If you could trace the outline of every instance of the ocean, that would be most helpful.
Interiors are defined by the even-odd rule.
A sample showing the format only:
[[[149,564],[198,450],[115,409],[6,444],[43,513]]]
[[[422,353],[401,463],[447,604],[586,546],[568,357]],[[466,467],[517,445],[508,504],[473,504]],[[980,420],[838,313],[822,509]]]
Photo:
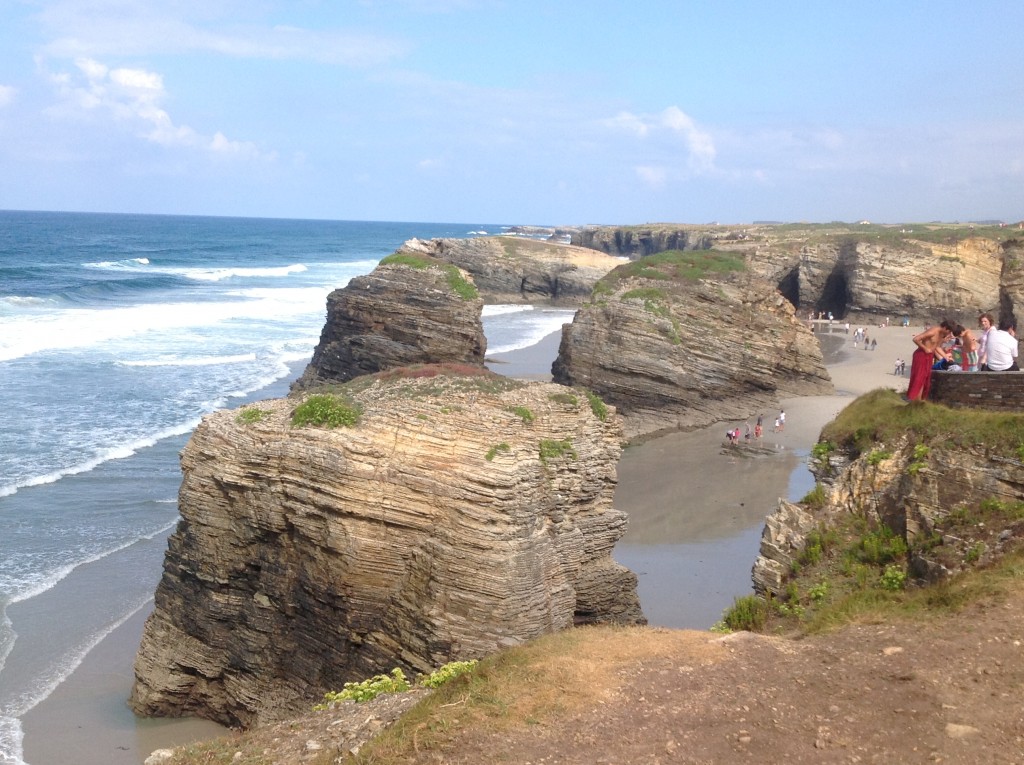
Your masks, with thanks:
[[[0,211],[0,512],[0,764],[23,765],[21,718],[57,688],[104,637],[150,604],[160,575],[166,540],[177,520],[178,454],[203,414],[284,393],[310,357],[323,327],[327,293],[372,268],[410,238],[464,237],[502,233],[501,225],[288,220]],[[529,347],[571,319],[572,310],[535,310],[527,306],[486,306],[483,317],[489,355]]]

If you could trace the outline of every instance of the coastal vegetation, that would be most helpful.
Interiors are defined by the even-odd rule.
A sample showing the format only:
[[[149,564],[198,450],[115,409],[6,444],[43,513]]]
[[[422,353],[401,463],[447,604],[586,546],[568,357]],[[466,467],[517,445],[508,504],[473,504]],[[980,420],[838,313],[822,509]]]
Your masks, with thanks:
[[[358,423],[361,412],[357,403],[337,395],[326,393],[322,393],[309,396],[292,411],[292,423],[293,427],[317,426],[326,428],[351,427]]]
[[[454,265],[436,260],[427,256],[405,252],[396,252],[382,259],[379,265],[402,265],[421,270],[430,269],[439,269],[445,274],[448,285],[458,296],[465,300],[473,300],[479,298],[479,293],[474,284],[465,278],[459,268]]]
[[[692,282],[718,275],[747,270],[743,253],[720,250],[666,250],[618,266],[602,278],[595,286],[595,295],[606,294],[614,291],[619,283],[629,279],[643,279],[666,282]],[[664,299],[668,293],[654,288],[651,294]],[[631,294],[630,297],[646,297],[649,295]]]

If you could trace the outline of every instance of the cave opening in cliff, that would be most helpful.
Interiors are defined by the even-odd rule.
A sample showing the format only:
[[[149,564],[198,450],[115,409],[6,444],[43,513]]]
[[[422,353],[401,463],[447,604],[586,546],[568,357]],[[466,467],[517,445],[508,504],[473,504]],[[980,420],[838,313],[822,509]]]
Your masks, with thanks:
[[[845,271],[836,268],[826,279],[819,302],[818,308],[826,314],[830,313],[837,319],[845,317],[852,300],[852,296]]]
[[[799,280],[798,269],[794,268],[782,277],[777,286],[780,292],[796,309],[800,309]]]

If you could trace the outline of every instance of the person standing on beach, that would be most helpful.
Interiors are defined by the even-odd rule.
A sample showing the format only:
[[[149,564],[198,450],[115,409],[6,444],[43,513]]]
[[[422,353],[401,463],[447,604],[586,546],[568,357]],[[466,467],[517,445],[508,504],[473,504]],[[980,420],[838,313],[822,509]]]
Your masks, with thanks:
[[[907,396],[908,401],[922,400],[926,399],[930,392],[932,366],[936,358],[948,360],[949,356],[941,345],[953,335],[953,324],[944,319],[940,324],[930,328],[914,336],[913,341],[917,347],[913,354]]]
[[[780,410],[780,413],[777,419],[778,426],[776,430],[781,431],[785,429],[786,416],[784,410]]]

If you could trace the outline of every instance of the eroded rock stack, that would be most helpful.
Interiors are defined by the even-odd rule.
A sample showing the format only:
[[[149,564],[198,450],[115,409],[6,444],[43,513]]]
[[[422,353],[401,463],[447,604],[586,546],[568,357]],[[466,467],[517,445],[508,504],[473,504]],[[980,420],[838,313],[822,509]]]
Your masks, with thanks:
[[[560,305],[577,305],[588,299],[595,282],[621,263],[621,259],[596,252],[590,249],[519,237],[502,236],[459,239],[409,240],[398,252],[421,254],[453,264],[470,274],[487,303],[530,303]]]
[[[626,515],[612,507],[622,432],[620,419],[579,393],[550,383],[522,383],[485,372],[471,376],[436,375],[420,368],[412,378],[397,372],[359,379],[344,387],[361,416],[354,428],[293,427],[292,412],[303,396],[262,402],[239,411],[221,411],[205,418],[182,453],[181,522],[171,538],[161,581],[136,661],[131,706],[140,715],[198,715],[232,725],[248,726],[306,709],[326,691],[398,666],[412,673],[430,670],[451,660],[475,658],[573,624],[600,621],[642,623],[634,575],[611,559],[612,547],[625,530]]]
[[[327,298],[327,316],[320,340],[304,373],[293,385],[293,389],[307,389],[325,382],[345,382],[361,375],[418,363],[463,363],[482,367],[487,347],[481,319],[483,301],[465,274],[451,265],[420,254],[409,258],[388,257],[369,274],[353,278],[345,287],[333,291]]]
[[[592,303],[579,309],[572,323],[565,326],[553,373],[556,382],[588,388],[615,405],[625,418],[627,438],[668,430],[692,428],[728,419],[749,417],[751,412],[776,405],[779,395],[825,395],[833,390],[816,337],[794,317],[793,308],[771,284],[742,270],[694,278],[679,275],[687,256],[681,256],[661,265],[648,265],[646,260],[620,267],[599,283]]]

